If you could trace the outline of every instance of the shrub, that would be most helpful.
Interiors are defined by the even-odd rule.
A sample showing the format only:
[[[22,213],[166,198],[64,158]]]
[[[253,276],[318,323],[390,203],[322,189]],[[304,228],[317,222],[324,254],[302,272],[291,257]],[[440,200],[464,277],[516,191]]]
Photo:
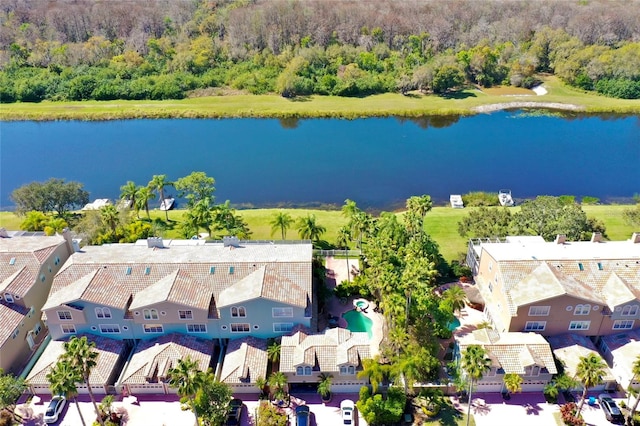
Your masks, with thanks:
[[[493,193],[478,191],[474,192],[470,192],[461,196],[466,207],[487,206],[499,206],[499,201],[497,193]]]
[[[599,203],[600,201],[600,199],[595,197],[588,196],[584,196],[582,199],[582,204],[585,205],[594,205]]]
[[[574,426],[584,426],[585,424],[584,420],[580,417],[576,416],[577,411],[577,407],[575,403],[571,402],[561,406],[560,409],[562,419],[565,425]]]

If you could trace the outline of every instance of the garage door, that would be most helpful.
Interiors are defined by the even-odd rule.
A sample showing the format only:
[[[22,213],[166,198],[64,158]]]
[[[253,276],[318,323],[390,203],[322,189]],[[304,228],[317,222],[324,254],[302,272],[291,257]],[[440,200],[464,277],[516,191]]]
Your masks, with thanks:
[[[546,382],[540,381],[526,381],[521,384],[522,388],[522,392],[542,392],[546,384]]]
[[[160,383],[160,384],[133,385],[128,386],[132,395],[141,394],[165,394],[164,384]]]
[[[357,393],[360,391],[361,387],[366,385],[366,383],[360,382],[346,382],[342,383],[333,383],[331,388],[333,393]]]
[[[484,382],[478,383],[476,392],[501,392],[503,388],[503,382],[501,381],[490,381]]]

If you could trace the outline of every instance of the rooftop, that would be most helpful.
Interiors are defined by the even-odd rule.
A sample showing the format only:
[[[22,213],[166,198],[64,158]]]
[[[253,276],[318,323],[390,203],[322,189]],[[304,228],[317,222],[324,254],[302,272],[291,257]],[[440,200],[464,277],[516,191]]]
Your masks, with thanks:
[[[595,346],[588,337],[571,333],[561,335],[549,337],[547,339],[552,348],[554,355],[564,364],[565,372],[569,377],[575,377],[580,358],[594,354],[600,356]],[[603,380],[607,382],[615,381],[615,377],[607,366]]]
[[[253,337],[240,338],[229,341],[224,359],[220,377],[221,381],[229,384],[240,383],[255,383],[258,378],[266,379],[268,359],[266,340]]]

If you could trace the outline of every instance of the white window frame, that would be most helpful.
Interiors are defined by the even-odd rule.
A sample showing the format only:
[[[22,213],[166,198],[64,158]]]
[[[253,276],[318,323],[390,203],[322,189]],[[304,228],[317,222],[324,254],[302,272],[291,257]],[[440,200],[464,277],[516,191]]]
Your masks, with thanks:
[[[344,366],[340,366],[340,375],[355,375],[356,373],[356,367],[352,365],[342,365]]]
[[[99,324],[99,328],[101,333],[106,334],[120,334],[120,326],[117,324]]]
[[[576,330],[589,330],[591,321],[571,321],[568,329],[573,331]]]
[[[292,331],[293,327],[293,323],[273,323],[273,332],[278,333],[286,333]]]
[[[622,316],[636,316],[638,313],[638,305],[625,305],[622,309],[621,317]]]
[[[550,312],[550,306],[530,306],[528,316],[549,316]]]
[[[573,313],[575,315],[580,315],[582,316],[589,315],[591,310],[591,305],[589,304],[579,304],[575,306]]]
[[[300,366],[296,367],[296,376],[311,376],[312,374],[312,367],[307,365],[302,365],[304,366]]]
[[[96,318],[101,319],[110,319],[112,318],[110,309],[106,307],[97,307],[96,306],[95,311]]]
[[[251,327],[249,323],[231,323],[230,325],[230,329],[231,333],[249,333],[251,329]]]
[[[293,308],[291,307],[276,307],[272,308],[272,317],[275,318],[289,318],[293,317]]]
[[[76,328],[74,324],[60,324],[61,330],[63,334],[76,334],[77,332]]]
[[[193,318],[193,311],[191,310],[178,310],[178,315],[180,320],[192,320]]]
[[[157,320],[159,319],[158,310],[154,308],[149,308],[151,309],[143,309],[143,318],[146,320]]]
[[[546,327],[546,321],[527,321],[525,325],[524,331],[544,331]]]
[[[164,333],[164,328],[162,324],[143,324],[143,332],[146,334],[160,334]]]
[[[244,318],[247,316],[246,312],[246,308],[243,306],[234,306],[230,308],[231,316],[233,318]]]
[[[628,330],[633,329],[635,321],[636,320],[617,320],[613,322],[612,330]]]
[[[73,320],[73,317],[71,311],[67,311],[65,310],[63,311],[57,311],[57,315],[60,321],[68,321]]]
[[[187,324],[186,326],[188,334],[189,333],[207,333],[207,325],[205,324]]]
[[[538,377],[540,374],[541,369],[540,366],[536,365],[531,365],[533,366],[529,366],[525,367],[525,374],[523,375],[530,377]]]

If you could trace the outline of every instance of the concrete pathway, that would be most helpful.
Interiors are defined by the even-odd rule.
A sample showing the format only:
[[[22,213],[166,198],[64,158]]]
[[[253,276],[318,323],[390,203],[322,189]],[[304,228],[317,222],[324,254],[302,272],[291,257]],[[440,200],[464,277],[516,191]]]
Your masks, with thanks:
[[[515,425],[520,426],[552,426],[557,424],[552,413],[560,411],[556,404],[548,404],[545,400],[542,392],[513,394],[509,400],[503,400],[500,393],[473,393],[471,412],[477,426]],[[453,396],[451,401],[455,407],[466,413],[468,407],[466,403],[461,403]]]

